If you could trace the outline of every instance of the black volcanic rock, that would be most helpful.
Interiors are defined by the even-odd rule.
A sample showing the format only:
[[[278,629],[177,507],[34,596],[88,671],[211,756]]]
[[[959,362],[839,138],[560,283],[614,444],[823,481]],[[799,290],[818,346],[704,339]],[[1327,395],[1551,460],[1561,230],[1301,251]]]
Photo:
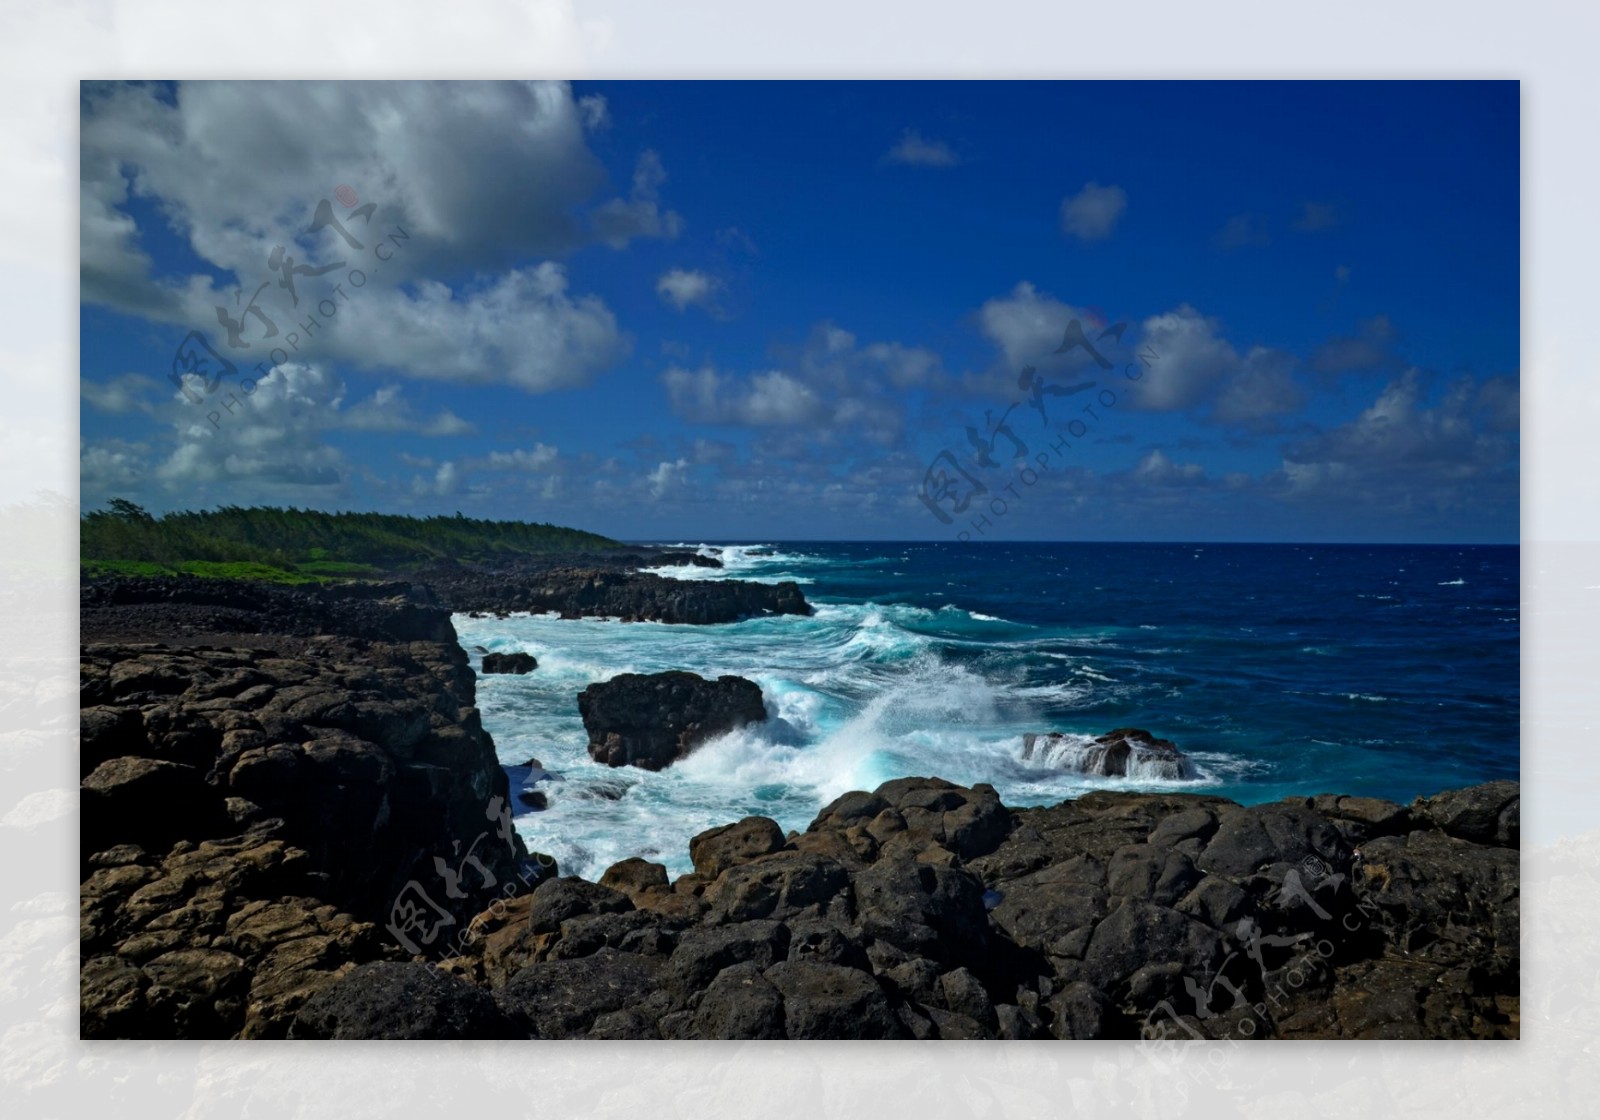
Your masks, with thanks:
[[[527,568],[478,572],[461,570],[431,571],[421,576],[455,611],[516,612],[557,612],[564,618],[613,617],[628,621],[656,621],[685,624],[714,624],[771,614],[809,615],[812,610],[795,582],[768,584],[734,580],[678,580],[620,567],[579,567]]]
[[[1517,782],[1499,781],[1459,790],[1445,792],[1430,798],[1419,798],[1412,807],[1412,813],[1430,822],[1448,834],[1479,843],[1491,843],[1517,848],[1520,843],[1520,788]]]
[[[1105,777],[1137,776],[1150,779],[1173,781],[1193,779],[1196,775],[1193,765],[1171,741],[1155,737],[1147,730],[1136,728],[1117,728],[1085,744],[1056,732],[1041,735],[1030,733],[1024,735],[1022,759],[1044,761],[1084,774]]]
[[[1499,783],[1436,795],[1411,815],[1388,803],[1323,796],[1247,806],[1211,796],[1100,792],[1047,808],[1008,810],[986,786],[970,790],[936,778],[906,778],[836,799],[804,832],[782,837],[773,821],[755,817],[702,834],[691,845],[697,871],[666,888],[654,864],[619,865],[606,877],[649,911],[626,911],[624,897],[567,880],[541,888],[539,931],[492,952],[471,944],[452,966],[465,975],[518,978],[491,982],[501,1005],[542,1037],[673,1038],[1263,1038],[1518,1037],[1518,855],[1501,823],[1516,789]],[[1472,841],[1432,822],[1430,815],[1484,839]]]
[[[656,554],[649,558],[653,566],[693,566],[720,569],[724,567],[723,562],[719,559],[702,555],[696,552],[684,551],[668,551]]]
[[[526,1038],[528,1033],[501,1013],[490,993],[416,962],[377,962],[363,965],[317,994],[301,1009],[289,1031],[290,1039],[376,1039],[473,1040]]]
[[[84,1037],[737,1038],[1517,1038],[1520,1033],[1519,786],[1502,781],[1417,799],[1412,805],[1328,793],[1250,806],[1203,794],[1096,792],[1049,807],[1009,809],[992,787],[910,776],[836,798],[800,833],[758,816],[702,832],[689,845],[695,871],[670,882],[663,864],[624,858],[598,884],[564,877],[504,828],[510,785],[474,707],[475,678],[440,602],[397,584],[314,591],[169,580],[86,585],[81,679],[83,811],[80,910],[80,1032]],[[620,678],[586,690],[579,707],[601,754],[668,763],[718,731],[765,715],[754,683],[681,674]],[[1147,733],[1122,728],[1095,743],[1107,765],[1177,752]]]
[[[511,653],[487,653],[482,658],[482,673],[487,674],[525,674],[537,668],[537,660],[530,654],[520,651]]]
[[[589,754],[597,761],[612,766],[632,765],[660,771],[707,739],[752,722],[767,718],[759,686],[743,678],[726,674],[712,682],[689,672],[674,671],[655,674],[626,674],[588,686],[578,697],[578,707],[590,739]]]
[[[509,783],[474,707],[474,675],[442,605],[407,585],[359,584],[314,591],[177,578],[86,584],[80,683],[84,729],[81,1031],[85,1037],[281,1037],[304,1002],[356,964],[417,953],[443,957],[466,923],[491,901],[527,889],[527,851],[509,824]]]

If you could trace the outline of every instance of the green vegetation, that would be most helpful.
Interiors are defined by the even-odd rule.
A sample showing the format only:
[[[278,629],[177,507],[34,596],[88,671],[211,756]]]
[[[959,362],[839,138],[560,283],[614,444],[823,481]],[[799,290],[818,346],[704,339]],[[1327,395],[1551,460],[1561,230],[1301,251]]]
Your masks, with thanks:
[[[479,561],[523,555],[581,552],[619,547],[619,542],[591,533],[547,524],[470,519],[459,515],[422,518],[372,513],[327,513],[299,509],[223,507],[213,511],[175,512],[157,518],[125,499],[112,499],[105,510],[90,512],[81,519],[80,554],[84,573],[153,575],[177,572],[212,577],[303,583],[381,575],[385,571],[410,570],[449,560]]]
[[[83,573],[92,576],[124,575],[141,576],[154,576],[176,574],[187,574],[210,578],[250,580],[287,584],[308,584],[325,582],[320,575],[299,570],[289,570],[275,566],[251,562],[183,561],[171,564],[142,561],[121,561],[85,560],[80,563]]]

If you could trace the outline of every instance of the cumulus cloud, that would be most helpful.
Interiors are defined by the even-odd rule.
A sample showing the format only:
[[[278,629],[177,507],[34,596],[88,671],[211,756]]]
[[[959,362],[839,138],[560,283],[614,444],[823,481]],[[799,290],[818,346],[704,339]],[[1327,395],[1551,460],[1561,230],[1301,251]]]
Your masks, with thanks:
[[[998,364],[983,375],[966,379],[970,389],[992,395],[1015,389],[1018,372],[1026,365],[1086,368],[1093,360],[1082,348],[1060,355],[1054,353],[1061,345],[1070,322],[1076,318],[1090,333],[1092,317],[1087,309],[1069,304],[1038,290],[1031,282],[1021,281],[1006,295],[989,299],[979,308],[977,319],[980,331],[999,351]]]
[[[1516,378],[1501,376],[1487,379],[1480,386],[1476,404],[1477,414],[1488,431],[1500,433],[1516,433],[1520,431],[1520,382]]]
[[[576,102],[579,116],[585,128],[592,131],[606,127],[610,122],[608,104],[604,95],[594,94],[578,98]]]
[[[958,161],[956,154],[948,144],[941,140],[925,139],[917,130],[907,129],[884,157],[884,161],[888,163],[927,167],[953,167]]]
[[[591,220],[596,237],[614,249],[624,249],[634,238],[677,238],[683,227],[683,220],[677,213],[660,207],[659,188],[666,178],[666,172],[658,153],[646,150],[637,161],[630,198],[610,200],[595,210]]]
[[[661,377],[674,413],[692,422],[749,426],[763,429],[806,427],[801,439],[834,440],[847,429],[883,446],[893,444],[901,437],[905,389],[933,384],[942,377],[938,356],[931,351],[890,341],[860,345],[855,335],[829,322],[817,323],[801,346],[783,354],[785,366],[744,376],[726,374],[709,365],[694,369],[674,366]]]
[[[108,439],[84,446],[80,455],[80,488],[87,506],[89,495],[104,497],[119,493],[133,491],[146,480],[150,448],[145,444],[128,442],[118,439]]]
[[[487,454],[445,461],[437,465],[431,478],[419,475],[412,478],[411,491],[417,497],[453,495],[467,491],[483,496],[491,493],[491,488],[485,484],[471,485],[471,479],[482,474],[549,473],[561,457],[557,447],[536,442],[531,448],[519,448],[508,451],[492,451]],[[425,469],[433,466],[432,461],[414,461],[409,464]]]
[[[1306,394],[1293,378],[1296,361],[1293,356],[1283,351],[1258,346],[1250,349],[1236,365],[1213,403],[1208,418],[1223,425],[1261,431],[1276,431],[1278,418],[1299,411],[1306,402]]]
[[[662,461],[648,476],[651,497],[658,500],[681,489],[686,479],[689,465],[683,457],[671,462]]]
[[[200,377],[189,376],[183,388],[132,375],[95,388],[85,381],[85,397],[125,412],[141,412],[167,428],[151,441],[133,444],[113,439],[86,444],[81,457],[83,494],[142,493],[156,500],[194,508],[220,501],[246,501],[322,503],[347,497],[358,473],[332,440],[341,432],[405,434],[431,438],[472,435],[476,428],[448,409],[432,412],[417,407],[399,386],[386,385],[365,396],[352,397],[345,382],[321,364],[290,362],[255,382],[253,392],[245,393],[242,380],[224,380],[209,396]],[[434,466],[433,461],[414,457],[412,465]],[[191,403],[184,390],[202,399]]]
[[[1516,504],[1518,497],[1518,442],[1514,428],[1505,424],[1515,409],[1515,384],[1501,377],[1482,382],[1464,376],[1449,383],[1435,401],[1429,401],[1428,378],[1413,368],[1387,384],[1372,403],[1350,422],[1291,444],[1285,449],[1281,477],[1287,496],[1300,499],[1363,503],[1395,513],[1481,508],[1488,517]]]
[[[628,352],[611,312],[594,296],[568,294],[565,271],[553,261],[499,272],[514,262],[564,253],[595,239],[620,247],[637,237],[673,236],[682,222],[660,202],[663,167],[654,152],[640,157],[629,197],[588,207],[607,179],[584,134],[605,120],[602,101],[575,98],[562,83],[209,82],[179,85],[171,97],[154,86],[119,83],[87,87],[81,126],[81,288],[83,300],[173,325],[217,330],[219,307],[242,323],[240,365],[252,365],[292,331],[308,344],[291,357],[348,362],[409,376],[475,381],[503,380],[533,392],[581,384]],[[136,202],[157,211],[207,271],[157,276],[134,217]],[[285,268],[303,268],[291,294],[271,264],[276,250]],[[482,277],[456,290],[428,278],[452,273]],[[359,266],[366,280],[335,295],[334,284]],[[394,241],[380,268],[373,257],[385,237]],[[331,200],[340,184],[353,188],[357,198]],[[254,294],[259,317],[243,312]],[[326,222],[313,234],[320,203]],[[325,298],[337,312],[318,314]]]
[[[755,427],[796,425],[820,422],[825,417],[827,410],[816,391],[780,369],[759,373],[747,379],[738,379],[720,374],[711,366],[692,371],[674,367],[662,376],[674,411],[684,418],[698,423],[746,425]]]
[[[350,430],[385,432],[410,432],[428,436],[456,436],[473,434],[477,428],[447,409],[430,417],[419,415],[398,386],[385,386],[347,409],[337,411],[342,397],[333,401],[333,417],[337,427]]]
[[[1146,319],[1140,326],[1137,345],[1140,355],[1149,355],[1148,368],[1138,393],[1129,397],[1132,408],[1164,412],[1186,411],[1213,422],[1261,430],[1270,429],[1273,418],[1296,411],[1304,404],[1304,394],[1292,377],[1296,360],[1285,352],[1256,345],[1243,355],[1221,334],[1220,324],[1187,305]]]
[[[1199,485],[1205,481],[1205,469],[1196,463],[1175,463],[1159,448],[1155,448],[1142,457],[1131,473],[1133,479],[1141,483],[1166,487]]]
[[[1110,236],[1127,205],[1127,196],[1122,187],[1113,185],[1106,186],[1090,181],[1076,194],[1063,200],[1060,213],[1063,233],[1085,241],[1103,239]]]
[[[569,294],[566,269],[552,261],[531,268],[510,270],[492,282],[459,292],[437,281],[416,281],[410,293],[356,293],[338,314],[339,320],[311,342],[316,354],[336,357],[364,369],[404,371],[413,377],[475,384],[504,383],[532,392],[580,387],[623,358],[632,348],[609,308],[596,296]]]
[[[103,382],[80,378],[80,395],[83,400],[97,410],[109,413],[150,413],[154,407],[154,396],[161,389],[156,381],[143,375],[130,373]]]
[[[560,253],[581,243],[583,235],[574,215],[605,182],[605,171],[586,146],[580,109],[565,84],[529,82],[204,82],[180,85],[170,99],[154,86],[118,83],[88,87],[82,123],[84,214],[115,219],[111,228],[85,220],[85,245],[90,251],[129,227],[127,214],[114,209],[130,195],[156,202],[175,231],[207,262],[245,277],[260,271],[272,244],[288,244],[303,233],[313,206],[344,182],[416,235],[434,257],[480,267],[515,255]],[[85,297],[97,298],[86,277]]]
[[[1380,314],[1359,323],[1354,333],[1327,339],[1315,349],[1308,360],[1309,369],[1321,374],[1357,373],[1396,368],[1399,363],[1395,350],[1400,335],[1388,316]]]
[[[697,305],[709,310],[716,310],[716,295],[721,285],[716,278],[702,271],[674,268],[663,274],[657,279],[656,292],[660,298],[680,312]]]
[[[177,448],[154,466],[153,477],[169,491],[186,493],[199,505],[214,495],[263,499],[305,491],[338,492],[347,484],[348,466],[343,454],[322,438],[344,388],[324,367],[289,362],[259,384],[249,397],[229,410],[219,398],[212,409],[200,404],[183,410],[176,418]]]

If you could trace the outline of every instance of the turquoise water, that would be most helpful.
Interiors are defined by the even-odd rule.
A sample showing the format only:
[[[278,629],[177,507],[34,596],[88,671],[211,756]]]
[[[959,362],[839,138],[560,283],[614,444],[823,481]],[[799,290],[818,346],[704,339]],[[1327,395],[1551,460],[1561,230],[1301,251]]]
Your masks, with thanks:
[[[454,619],[464,647],[534,653],[540,667],[530,675],[480,677],[478,701],[503,763],[514,768],[534,757],[561,779],[540,784],[550,807],[516,821],[530,847],[555,855],[565,872],[595,877],[616,860],[639,854],[688,871],[687,840],[698,831],[756,812],[800,829],[835,795],[913,773],[995,785],[1010,805],[1047,804],[1097,788],[1178,789],[1218,793],[1247,803],[1332,790],[1398,799],[1518,773],[1518,556],[1516,548],[1470,547],[1109,544],[779,543],[701,546],[728,567],[662,570],[679,578],[797,579],[817,609],[813,617],[762,618],[713,628],[532,617]],[[661,773],[598,766],[589,759],[575,697],[586,685],[620,673],[670,670],[744,675],[762,686],[770,719],[718,739]],[[1020,756],[1023,732],[1055,730],[1086,737],[1130,723],[1174,740],[1198,765],[1194,782],[1091,778]]]

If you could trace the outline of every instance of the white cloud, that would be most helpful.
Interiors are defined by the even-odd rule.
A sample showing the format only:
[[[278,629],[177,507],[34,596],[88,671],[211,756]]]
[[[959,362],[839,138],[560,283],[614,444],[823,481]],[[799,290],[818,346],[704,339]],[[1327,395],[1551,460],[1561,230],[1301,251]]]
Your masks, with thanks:
[[[1303,441],[1291,448],[1286,458],[1298,464],[1381,468],[1399,473],[1426,468],[1471,472],[1506,463],[1514,450],[1514,429],[1503,422],[1516,408],[1516,389],[1506,378],[1480,383],[1464,377],[1448,386],[1437,404],[1429,408],[1425,402],[1426,379],[1414,368],[1388,384],[1372,404],[1349,423]]]
[[[557,447],[537,442],[531,449],[518,449],[508,452],[493,451],[481,459],[468,460],[470,465],[481,468],[497,470],[537,471],[548,468],[559,456]]]
[[[1186,304],[1174,310],[1147,318],[1140,327],[1139,351],[1155,353],[1135,398],[1137,407],[1153,411],[1179,411],[1197,408],[1228,376],[1240,370],[1241,359],[1234,347],[1219,332],[1219,324]]]
[[[908,129],[884,157],[885,162],[906,165],[928,167],[951,167],[958,162],[957,156],[949,145],[943,141],[926,139],[916,130]]]
[[[338,493],[347,483],[348,467],[342,453],[322,440],[344,388],[332,374],[321,366],[288,363],[260,382],[250,396],[221,388],[208,402],[183,409],[176,419],[177,448],[153,467],[153,478],[168,490],[186,492],[196,507],[221,496],[233,502],[244,498],[266,499],[304,492]]]
[[[519,448],[508,451],[492,451],[484,455],[439,463],[431,479],[415,476],[410,487],[416,496],[440,496],[459,493],[466,489],[479,496],[487,495],[491,490],[485,485],[467,486],[471,478],[484,473],[530,473],[545,472],[556,465],[560,457],[558,447],[536,442],[532,448]],[[421,468],[432,467],[432,462],[423,460],[407,463]],[[401,455],[403,463],[409,457]]]
[[[757,427],[793,425],[819,422],[827,409],[816,392],[787,373],[775,370],[757,374],[746,380],[725,377],[710,366],[691,371],[674,366],[662,376],[674,411],[683,418],[699,423],[744,425]]]
[[[891,341],[859,346],[855,334],[825,321],[813,327],[802,346],[782,356],[784,366],[743,377],[725,374],[708,365],[694,370],[674,366],[661,377],[674,412],[691,422],[740,425],[759,428],[804,428],[801,440],[834,441],[849,431],[885,447],[899,441],[903,425],[904,389],[935,384],[943,378],[939,358],[932,351]]]
[[[710,310],[716,310],[715,296],[721,285],[716,278],[702,271],[673,268],[659,277],[656,284],[656,292],[661,299],[681,312],[694,305],[698,305]]]
[[[1089,312],[1042,293],[1029,281],[1021,281],[1007,295],[988,299],[978,310],[979,329],[999,350],[997,363],[981,373],[964,378],[968,391],[995,398],[1016,392],[1020,370],[1030,365],[1047,372],[1079,372],[1099,369],[1091,355],[1079,346],[1059,355],[1055,353],[1062,345],[1071,321],[1077,318],[1092,342],[1096,335]]]
[[[323,333],[308,345],[317,356],[337,357],[364,369],[404,371],[413,377],[475,384],[504,383],[532,392],[584,386],[627,354],[631,346],[619,329],[614,315],[597,296],[571,296],[564,267],[547,261],[533,268],[511,270],[487,286],[460,293],[439,282],[417,281],[410,295],[397,292],[355,293]]]
[[[1399,341],[1399,332],[1387,315],[1380,314],[1360,322],[1354,334],[1333,337],[1320,344],[1312,354],[1308,363],[1313,370],[1326,374],[1357,373],[1389,368],[1392,372],[1399,364],[1394,350]],[[1341,282],[1347,278],[1348,270],[1342,270],[1347,274],[1339,278]]]
[[[146,478],[149,448],[144,445],[127,443],[121,440],[112,439],[84,446],[80,455],[80,488],[87,502],[88,495],[106,497],[136,489]]]
[[[1096,182],[1089,182],[1075,195],[1064,199],[1061,206],[1061,221],[1063,232],[1083,240],[1096,240],[1109,237],[1127,205],[1127,193],[1118,185],[1103,186]]]
[[[81,458],[82,486],[85,497],[134,492],[195,509],[219,501],[303,502],[313,504],[347,497],[356,474],[343,452],[328,439],[346,431],[442,437],[470,435],[476,428],[448,409],[429,413],[415,407],[399,386],[387,385],[351,403],[346,385],[324,365],[291,362],[280,366],[246,393],[240,379],[226,379],[208,396],[202,378],[190,376],[185,388],[204,399],[192,404],[181,389],[131,375],[111,384],[138,390],[126,403],[113,391],[113,403],[140,411],[170,426],[164,439],[137,444],[105,439],[84,447]],[[538,444],[529,452],[491,453],[505,466],[548,460],[555,450]],[[449,465],[429,488],[452,484],[458,465]],[[435,465],[431,459],[401,455],[413,466]],[[85,385],[85,394],[108,395]]]
[[[389,432],[412,432],[426,436],[453,436],[473,434],[476,427],[447,409],[431,417],[419,416],[398,386],[385,386],[349,408],[334,413],[335,426],[350,430]],[[336,410],[341,402],[340,398],[333,403]]]
[[[460,471],[456,463],[447,461],[438,466],[431,489],[425,487],[420,492],[441,495],[453,494],[458,489],[460,480]]]
[[[681,222],[660,206],[661,161],[651,152],[640,159],[629,200],[614,199],[585,215],[585,206],[605,182],[605,171],[586,145],[585,128],[600,122],[603,105],[591,98],[578,103],[562,83],[209,82],[180,85],[172,104],[150,87],[123,84],[88,87],[82,123],[82,299],[177,326],[216,330],[218,305],[245,321],[238,364],[251,366],[291,333],[305,337],[294,359],[340,361],[414,377],[509,383],[534,392],[583,384],[628,352],[613,315],[596,296],[568,294],[565,270],[551,262],[498,273],[506,264],[571,250],[596,236],[619,247],[635,236],[673,236]],[[210,272],[155,276],[128,207],[135,196],[154,206]],[[328,228],[309,236],[313,210],[342,183],[376,209],[368,216],[342,202],[333,210],[363,248],[353,249]],[[342,267],[325,276],[297,278],[295,306],[268,261],[279,246],[301,267],[360,266],[369,279],[356,291]],[[269,340],[265,321],[235,311],[240,294],[224,283],[237,276],[246,298],[265,282],[258,304],[280,333]],[[456,292],[429,276],[476,273],[480,281]],[[378,241],[404,231],[380,270],[371,255]],[[316,309],[325,298],[338,310],[331,318]]]
[[[677,490],[681,489],[686,479],[689,465],[686,459],[680,458],[673,462],[662,461],[648,476],[651,497],[658,500]]]
[[[1019,371],[1033,365],[1048,384],[1066,378],[1081,381],[1110,377],[1126,385],[1119,370],[1140,355],[1150,357],[1146,370],[1133,391],[1116,390],[1127,407],[1147,411],[1188,411],[1201,420],[1254,430],[1271,429],[1275,418],[1299,409],[1305,396],[1294,380],[1295,360],[1286,352],[1257,345],[1243,357],[1220,332],[1220,324],[1187,305],[1148,318],[1120,337],[1094,325],[1098,321],[1089,310],[1073,306],[1041,292],[1024,280],[1005,296],[988,299],[978,310],[979,329],[998,348],[998,362],[982,373],[964,378],[968,391],[1002,400],[1017,392]],[[1079,344],[1059,353],[1074,318],[1087,339],[1113,368],[1109,371]]]
[[[111,413],[151,412],[154,406],[152,398],[160,387],[156,381],[143,375],[130,373],[101,382],[80,378],[80,395],[83,400],[100,411]]]
[[[520,255],[563,252],[584,240],[574,215],[604,183],[606,174],[585,143],[581,111],[565,84],[529,82],[202,82],[179,85],[174,101],[164,101],[153,87],[121,84],[88,88],[82,126],[85,257],[98,261],[96,251],[125,233],[126,214],[114,209],[129,193],[160,202],[165,217],[201,258],[246,280],[260,271],[273,244],[289,245],[303,233],[313,206],[342,182],[412,232],[433,257],[482,267]],[[85,299],[102,298],[85,276]]]
[[[1155,448],[1143,456],[1132,472],[1132,477],[1139,482],[1160,486],[1192,486],[1205,482],[1205,472],[1203,467],[1194,463],[1178,464],[1168,458],[1161,449]]]
[[[1213,403],[1208,418],[1220,423],[1248,428],[1271,428],[1278,417],[1296,412],[1305,404],[1306,395],[1292,377],[1296,360],[1286,352],[1257,346],[1251,349],[1234,370]]]
[[[608,104],[604,95],[594,94],[576,99],[580,118],[585,128],[592,131],[607,127],[610,122]]]
[[[591,220],[595,236],[614,249],[624,249],[633,238],[677,238],[683,227],[683,219],[675,212],[662,209],[659,202],[659,189],[667,176],[659,155],[653,151],[646,151],[639,157],[634,176],[632,190],[629,199],[614,198],[596,209]]]
[[[1349,422],[1286,447],[1277,480],[1286,498],[1368,508],[1374,515],[1405,518],[1411,532],[1438,513],[1472,511],[1491,523],[1516,511],[1519,499],[1519,447],[1516,429],[1505,424],[1516,407],[1517,388],[1511,379],[1497,378],[1482,382],[1463,377],[1446,386],[1436,403],[1428,403],[1427,380],[1418,370],[1409,370],[1385,386],[1371,405]]]

